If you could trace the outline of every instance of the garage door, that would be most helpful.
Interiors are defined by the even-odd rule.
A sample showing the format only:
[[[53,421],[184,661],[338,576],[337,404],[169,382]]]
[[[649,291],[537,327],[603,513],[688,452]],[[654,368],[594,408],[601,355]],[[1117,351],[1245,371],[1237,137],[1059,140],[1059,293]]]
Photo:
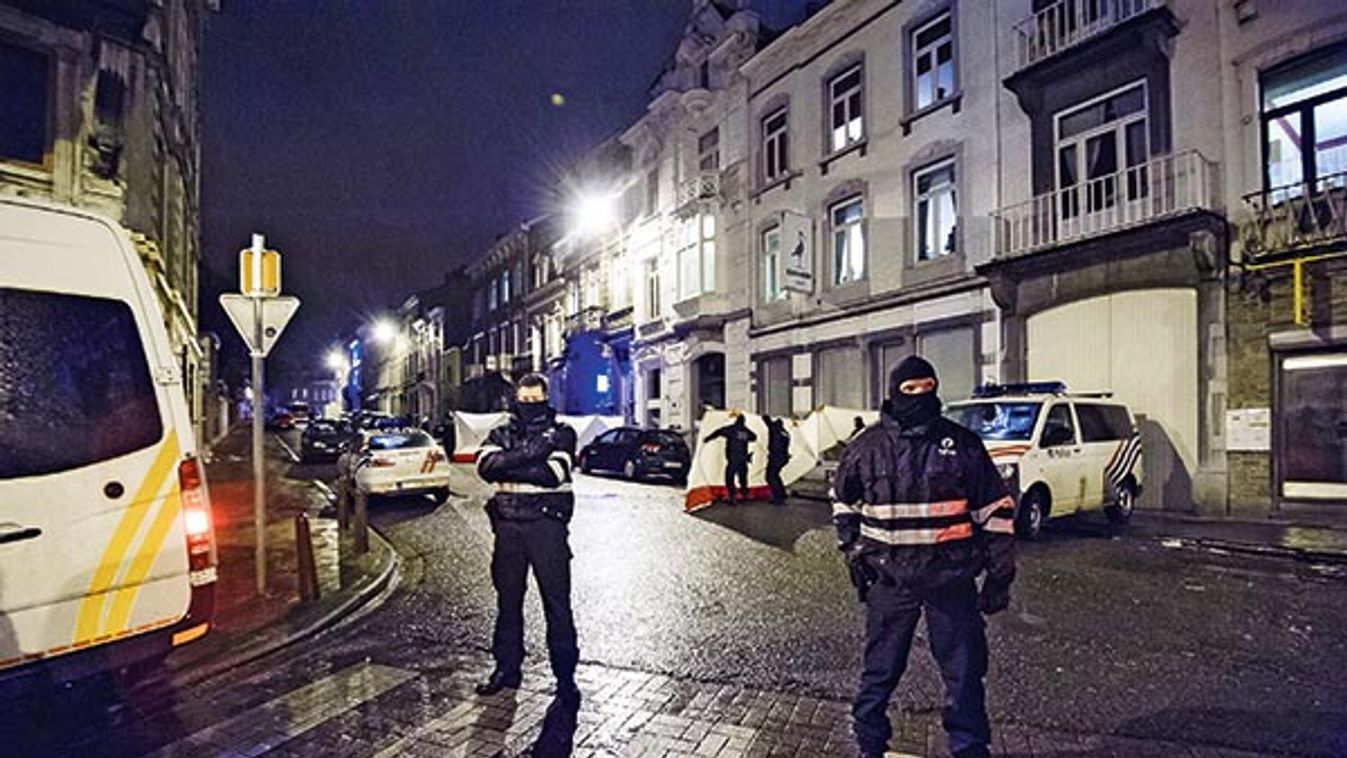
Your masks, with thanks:
[[[1189,509],[1192,497],[1191,476],[1196,468],[1198,444],[1198,343],[1196,290],[1184,289],[1156,289],[1117,293],[1060,306],[1029,317],[1027,328],[1029,380],[1064,380],[1072,391],[1110,391],[1144,419],[1141,426],[1145,455],[1145,490],[1140,506]]]

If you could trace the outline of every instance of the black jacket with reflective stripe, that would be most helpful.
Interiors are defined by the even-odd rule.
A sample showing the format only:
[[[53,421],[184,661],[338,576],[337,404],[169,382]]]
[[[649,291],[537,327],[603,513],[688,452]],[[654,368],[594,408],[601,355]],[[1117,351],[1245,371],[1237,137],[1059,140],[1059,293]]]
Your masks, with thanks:
[[[527,425],[513,414],[508,423],[492,430],[477,456],[477,469],[480,476],[488,482],[499,485],[499,490],[487,501],[486,508],[492,518],[515,521],[528,521],[548,517],[567,523],[573,515],[572,469],[577,439],[573,428],[556,421],[553,411],[538,421]]]
[[[965,428],[942,417],[923,427],[903,428],[885,412],[879,421],[854,437],[844,451],[833,483],[834,521],[842,546],[860,543],[864,552],[893,563],[889,573],[935,582],[976,575],[985,569],[990,576],[1009,583],[1014,577],[1013,499],[978,436]]]

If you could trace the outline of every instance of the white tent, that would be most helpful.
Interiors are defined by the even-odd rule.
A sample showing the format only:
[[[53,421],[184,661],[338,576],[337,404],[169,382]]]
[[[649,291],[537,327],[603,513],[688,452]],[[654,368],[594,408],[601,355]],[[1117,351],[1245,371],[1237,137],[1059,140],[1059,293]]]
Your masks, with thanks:
[[[782,482],[788,486],[816,467],[823,453],[847,439],[854,429],[854,419],[859,416],[868,425],[878,420],[878,412],[822,406],[803,420],[785,419],[786,429],[791,433],[790,458],[782,473]],[[687,483],[685,510],[691,512],[728,497],[724,482],[725,464],[725,444],[718,440],[706,442],[706,438],[720,428],[733,422],[737,413],[721,410],[708,410],[703,417],[698,441]],[[771,496],[765,477],[768,435],[763,416],[745,413],[747,427],[758,437],[750,447],[751,458],[748,475],[749,499],[765,499]]]

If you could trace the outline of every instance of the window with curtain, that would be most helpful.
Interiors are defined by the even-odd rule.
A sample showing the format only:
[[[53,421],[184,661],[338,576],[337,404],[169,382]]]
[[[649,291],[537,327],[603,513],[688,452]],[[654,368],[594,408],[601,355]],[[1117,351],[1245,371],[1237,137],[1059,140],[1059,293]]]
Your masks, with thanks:
[[[861,65],[856,65],[845,72],[833,78],[829,83],[829,94],[831,135],[830,150],[836,152],[860,141],[864,136],[863,113],[863,69]]]
[[[1149,159],[1146,93],[1145,82],[1138,82],[1058,115],[1056,119],[1057,145],[1057,187],[1062,190],[1058,213],[1065,219],[1114,207],[1121,196],[1133,201],[1146,195],[1148,188],[1146,163]]]
[[[863,279],[865,275],[865,262],[864,209],[863,200],[859,195],[833,205],[830,209],[833,248],[832,284],[838,285]]]
[[[914,216],[916,231],[916,256],[918,260],[931,260],[957,252],[957,199],[954,161],[950,161],[916,172],[913,177]]]

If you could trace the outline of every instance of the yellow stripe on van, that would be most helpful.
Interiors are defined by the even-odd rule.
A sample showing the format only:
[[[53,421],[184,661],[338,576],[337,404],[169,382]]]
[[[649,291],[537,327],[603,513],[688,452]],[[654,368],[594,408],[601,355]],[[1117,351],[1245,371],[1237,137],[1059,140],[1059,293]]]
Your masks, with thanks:
[[[181,510],[180,492],[176,482],[165,498],[141,545],[113,598],[110,610],[102,629],[104,634],[120,632],[127,627],[133,604]]]
[[[75,642],[80,643],[91,639],[97,634],[107,591],[112,584],[134,537],[153,504],[152,500],[160,491],[167,476],[177,462],[179,453],[175,431],[170,431],[151,467],[138,487],[129,507],[125,511],[101,557],[79,610],[76,627]]]

